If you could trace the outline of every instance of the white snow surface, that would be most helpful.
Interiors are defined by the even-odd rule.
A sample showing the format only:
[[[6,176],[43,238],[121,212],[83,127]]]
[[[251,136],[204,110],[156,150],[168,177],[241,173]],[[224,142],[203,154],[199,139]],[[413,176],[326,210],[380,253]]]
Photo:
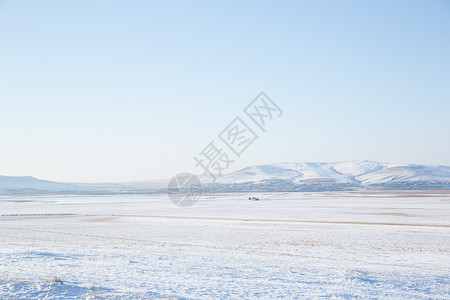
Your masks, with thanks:
[[[336,299],[450,299],[450,193],[442,191],[419,191],[399,192],[268,193],[247,194],[240,193],[205,195],[192,207],[180,208],[172,204],[166,195],[104,196],[0,196],[0,299],[210,299],[262,298],[305,299],[329,298]],[[248,201],[248,196],[257,196],[261,201]],[[60,277],[64,283],[52,282],[53,277]]]

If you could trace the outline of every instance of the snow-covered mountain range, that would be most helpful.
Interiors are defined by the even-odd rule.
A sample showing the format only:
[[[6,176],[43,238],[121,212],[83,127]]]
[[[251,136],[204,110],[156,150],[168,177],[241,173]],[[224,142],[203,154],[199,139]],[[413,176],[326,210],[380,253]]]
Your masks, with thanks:
[[[321,162],[299,163],[280,163],[247,167],[236,172],[219,177],[215,183],[204,183],[204,189],[214,191],[314,191],[337,190],[360,190],[383,189],[450,189],[450,166],[434,166],[407,164],[394,164],[371,161],[348,161],[346,162]]]
[[[371,161],[349,161],[345,162],[278,163],[265,165],[252,166],[220,177],[214,182],[204,176],[200,176],[204,192],[242,192],[265,191],[275,192],[292,191],[331,191],[354,190],[388,190],[397,189],[450,190],[450,167],[407,164],[394,164]],[[37,194],[121,194],[144,193],[157,193],[166,192],[168,180],[115,183],[86,184],[82,183],[61,183],[42,180],[31,177],[16,177],[0,176],[0,195]]]
[[[46,180],[42,180],[29,176],[0,176],[0,195],[30,194],[65,194],[90,193],[95,191],[95,189],[88,187],[78,185],[74,184],[70,184],[54,182]]]

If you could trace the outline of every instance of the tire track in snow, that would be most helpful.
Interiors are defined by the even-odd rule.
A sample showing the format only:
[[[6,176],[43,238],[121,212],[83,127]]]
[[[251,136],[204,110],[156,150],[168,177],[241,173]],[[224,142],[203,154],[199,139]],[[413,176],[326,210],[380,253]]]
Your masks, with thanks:
[[[417,227],[450,228],[450,224],[418,223],[381,222],[348,221],[330,220],[310,220],[288,219],[270,219],[238,218],[216,217],[179,216],[149,215],[125,214],[86,214],[64,213],[48,213],[50,214],[41,213],[39,214],[2,214],[0,217],[136,217],[141,218],[164,219],[198,220],[213,221],[225,221],[248,222],[258,222],[281,223],[294,223],[317,224],[355,225],[386,226],[402,226]]]

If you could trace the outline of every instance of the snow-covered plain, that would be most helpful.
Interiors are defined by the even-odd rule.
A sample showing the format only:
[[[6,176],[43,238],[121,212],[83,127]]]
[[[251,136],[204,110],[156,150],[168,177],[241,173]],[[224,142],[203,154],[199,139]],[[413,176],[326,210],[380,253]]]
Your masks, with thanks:
[[[204,195],[196,205],[186,208],[175,207],[166,195],[111,196],[0,196],[0,298],[22,299],[113,298],[310,298],[450,299],[450,193],[442,191],[412,191],[406,192],[385,192],[276,193]],[[261,201],[248,201],[248,196],[257,196]],[[52,282],[53,277],[60,277],[64,283]]]

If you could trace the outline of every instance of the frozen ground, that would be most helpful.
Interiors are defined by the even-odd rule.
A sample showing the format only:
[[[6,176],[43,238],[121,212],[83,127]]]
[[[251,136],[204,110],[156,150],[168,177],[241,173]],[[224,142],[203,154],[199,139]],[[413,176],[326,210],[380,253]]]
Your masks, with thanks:
[[[194,207],[180,208],[173,205],[166,195],[136,196],[91,196],[0,197],[0,298],[22,299],[35,298],[137,298],[311,298],[450,299],[450,194],[443,192],[410,192],[354,193],[308,193],[232,194],[204,196]],[[250,196],[258,196],[262,201],[256,202],[246,200]],[[64,283],[52,282],[53,277],[60,277]]]

